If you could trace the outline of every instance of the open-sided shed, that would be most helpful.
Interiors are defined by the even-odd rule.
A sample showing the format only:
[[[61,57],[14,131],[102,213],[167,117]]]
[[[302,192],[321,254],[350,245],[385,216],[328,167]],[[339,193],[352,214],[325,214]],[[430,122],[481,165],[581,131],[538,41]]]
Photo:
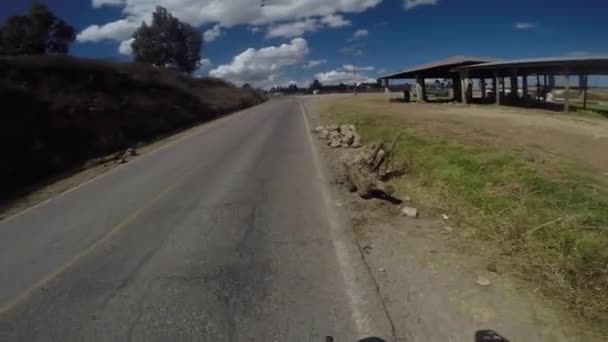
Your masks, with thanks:
[[[505,78],[509,78],[510,90],[509,101],[529,100],[528,89],[528,76],[536,77],[537,93],[536,91],[537,100],[540,100],[540,94],[544,94],[542,101],[546,100],[546,93],[555,86],[555,75],[565,76],[565,90],[568,95],[570,88],[570,76],[577,75],[579,80],[579,88],[585,92],[584,106],[586,102],[587,80],[588,75],[608,75],[608,56],[599,56],[595,57],[564,57],[515,60],[510,61],[492,62],[454,67],[452,71],[460,73],[460,77],[462,81],[461,96],[465,103],[471,101],[472,93],[472,79],[481,79],[480,84],[485,85],[485,79],[491,79],[494,99],[497,105],[505,98]],[[564,110],[569,111],[568,97],[565,96]],[[521,79],[522,96],[519,98],[519,79]],[[486,91],[481,91],[483,97]],[[543,91],[541,91],[541,83]]]
[[[454,56],[445,59],[421,65],[397,72],[381,76],[378,80],[388,85],[390,80],[395,79],[416,79],[416,92],[418,101],[422,102],[426,100],[425,87],[425,78],[436,78],[451,79],[453,87],[454,100],[461,101],[462,92],[461,91],[461,72],[455,68],[492,62],[496,62],[497,60],[489,58],[466,56]]]

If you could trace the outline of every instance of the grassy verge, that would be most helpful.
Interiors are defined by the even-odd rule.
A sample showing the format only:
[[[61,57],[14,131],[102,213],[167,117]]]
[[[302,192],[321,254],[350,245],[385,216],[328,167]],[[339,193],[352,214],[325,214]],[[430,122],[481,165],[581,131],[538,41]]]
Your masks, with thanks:
[[[411,194],[431,211],[449,213],[451,227],[459,233],[462,242],[472,245],[503,268],[525,279],[536,292],[555,302],[563,304],[575,315],[583,316],[603,333],[607,333],[608,311],[608,197],[606,192],[581,170],[563,163],[541,166],[526,160],[514,152],[457,143],[423,135],[412,125],[401,119],[366,111],[346,103],[334,103],[324,111],[323,120],[329,123],[351,123],[356,125],[365,141],[385,140],[390,142],[401,129],[406,132],[397,145],[396,158],[408,166],[409,173],[393,185],[401,192]]]

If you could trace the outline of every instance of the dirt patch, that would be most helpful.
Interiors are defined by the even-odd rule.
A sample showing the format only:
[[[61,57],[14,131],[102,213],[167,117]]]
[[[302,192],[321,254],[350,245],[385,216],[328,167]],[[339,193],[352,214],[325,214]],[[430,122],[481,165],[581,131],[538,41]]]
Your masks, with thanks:
[[[404,341],[448,340],[459,341],[472,341],[475,331],[482,329],[492,329],[511,340],[534,341],[570,341],[574,340],[601,341],[603,336],[587,331],[587,325],[563,313],[564,307],[542,297],[538,287],[513,275],[511,261],[487,250],[495,248],[493,244],[462,244],[463,238],[477,233],[447,211],[443,212],[423,186],[417,183],[415,192],[412,187],[397,188],[398,192],[409,194],[415,199],[409,205],[419,208],[421,219],[404,218],[396,207],[384,202],[362,200],[343,191],[341,200],[352,213],[352,221],[363,253],[374,274],[397,332],[398,339]],[[467,121],[437,122],[427,116],[423,133],[434,136],[462,137],[460,141],[479,146],[493,140],[492,134],[478,127],[468,127]],[[525,196],[526,188],[521,184],[512,182],[491,187],[489,193]],[[349,150],[337,150],[327,149],[321,153],[336,175],[340,172],[339,162]],[[306,105],[312,121],[316,126],[319,119],[318,113],[328,98],[308,98],[303,101]],[[459,211],[460,202],[454,201],[452,210]],[[511,147],[520,146],[519,142],[511,142]],[[497,168],[506,161],[498,159]],[[331,101],[339,100],[345,97],[332,97]],[[416,140],[408,140],[409,144],[416,144]]]

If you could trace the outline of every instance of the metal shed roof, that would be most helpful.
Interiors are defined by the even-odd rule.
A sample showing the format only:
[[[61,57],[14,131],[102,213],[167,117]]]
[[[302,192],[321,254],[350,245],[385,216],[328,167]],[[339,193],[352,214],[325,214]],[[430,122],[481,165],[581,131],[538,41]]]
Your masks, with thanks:
[[[421,65],[397,72],[379,77],[379,79],[405,79],[414,78],[418,75],[430,78],[447,78],[452,76],[451,74],[455,72],[453,69],[464,66],[498,61],[497,59],[480,57],[464,56],[453,56],[448,58]]]
[[[583,74],[608,75],[608,56],[595,56],[593,57],[559,57],[543,58],[525,59],[497,62],[492,62],[473,65],[453,67],[454,71],[469,71],[472,77],[485,76],[491,77],[495,71],[501,76],[509,76],[515,68],[520,75],[523,71],[528,74],[555,74],[560,75],[567,74]]]

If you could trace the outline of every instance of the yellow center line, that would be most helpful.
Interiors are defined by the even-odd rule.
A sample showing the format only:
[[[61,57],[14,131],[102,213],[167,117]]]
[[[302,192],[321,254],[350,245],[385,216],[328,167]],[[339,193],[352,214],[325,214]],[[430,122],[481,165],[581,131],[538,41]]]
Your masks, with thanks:
[[[122,221],[116,225],[101,238],[77,254],[71,259],[56,270],[52,272],[21,293],[16,297],[7,303],[0,306],[0,317],[4,315],[8,312],[27,299],[37,290],[43,287],[56,278],[74,266],[85,257],[93,253],[96,249],[116,235],[124,230],[131,224],[145,211],[176,188],[183,182],[177,181],[164,188],[145,203],[139,208],[133,212]],[[192,174],[192,171],[181,177],[182,180]]]

